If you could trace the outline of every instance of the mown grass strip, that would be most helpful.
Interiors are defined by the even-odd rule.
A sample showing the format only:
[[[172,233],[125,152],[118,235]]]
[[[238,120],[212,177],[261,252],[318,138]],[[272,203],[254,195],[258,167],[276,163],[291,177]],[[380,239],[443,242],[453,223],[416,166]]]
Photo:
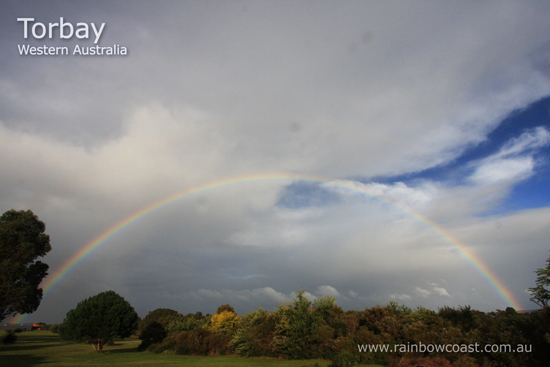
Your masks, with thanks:
[[[182,366],[189,367],[310,367],[316,366],[325,367],[329,365],[331,361],[317,360],[281,360],[265,358],[244,358],[236,356],[191,356],[168,354],[154,354],[146,352],[139,353],[137,350],[140,340],[132,338],[123,340],[117,340],[113,346],[106,346],[103,352],[95,352],[90,345],[67,342],[60,340],[57,334],[47,331],[34,331],[16,334],[19,340],[14,344],[0,346],[0,366],[25,367],[44,365],[55,367],[66,367],[83,366],[87,367],[102,366],[125,367],[145,366],[166,367]]]

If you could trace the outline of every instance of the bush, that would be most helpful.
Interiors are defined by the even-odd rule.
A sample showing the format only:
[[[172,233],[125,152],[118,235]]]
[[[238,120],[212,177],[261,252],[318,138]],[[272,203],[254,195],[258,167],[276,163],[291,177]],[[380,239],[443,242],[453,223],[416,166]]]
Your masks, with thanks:
[[[240,355],[244,357],[259,356],[279,357],[281,353],[275,353],[273,349],[274,344],[273,339],[276,330],[276,326],[280,320],[279,314],[271,313],[261,308],[257,310],[252,311],[242,317],[239,328],[235,332],[231,341],[230,346]]]
[[[49,328],[50,331],[54,333],[58,333],[59,325],[60,324],[53,324],[55,325],[51,325]]]
[[[13,332],[10,330],[0,337],[0,344],[4,344],[2,345],[8,344],[12,344],[16,342],[17,338],[17,337],[14,332]]]
[[[166,331],[160,323],[154,321],[146,325],[144,329],[141,333],[139,337],[142,341],[138,347],[138,351],[143,351],[147,349],[150,345],[161,343],[167,335]]]
[[[322,355],[319,349],[319,336],[317,331],[321,326],[326,324],[325,319],[329,318],[334,308],[334,298],[330,297],[317,298],[313,303],[304,296],[305,290],[299,290],[292,304],[281,305],[276,312],[281,315],[281,320],[277,325],[276,332],[277,334],[273,341],[288,359],[305,359],[318,358]]]
[[[214,330],[224,329],[225,330],[233,330],[237,328],[239,321],[239,316],[233,312],[229,311],[224,311],[215,314],[211,317],[210,322],[209,329]]]
[[[451,367],[451,363],[447,360],[443,358],[439,357],[403,357],[405,358],[391,360],[387,367],[420,367],[418,366],[427,367]]]
[[[223,330],[217,331],[213,331],[200,328],[188,332],[184,331],[180,332],[175,335],[176,347],[176,354],[182,354],[211,355],[219,355],[232,354],[233,350],[230,345],[231,335]]]
[[[206,326],[210,320],[210,317],[205,317],[199,312],[195,314],[189,314],[184,316],[180,315],[174,318],[165,328],[168,333],[182,331],[189,331]]]
[[[356,363],[356,359],[354,355],[352,353],[348,352],[338,353],[332,360],[332,363],[327,366],[330,367],[350,367],[355,365]]]
[[[447,306],[440,308],[438,314],[439,316],[452,322],[453,326],[459,327],[464,332],[468,332],[473,329],[479,326],[477,323],[477,318],[474,312],[469,305],[467,306],[459,306],[458,309],[451,308]]]

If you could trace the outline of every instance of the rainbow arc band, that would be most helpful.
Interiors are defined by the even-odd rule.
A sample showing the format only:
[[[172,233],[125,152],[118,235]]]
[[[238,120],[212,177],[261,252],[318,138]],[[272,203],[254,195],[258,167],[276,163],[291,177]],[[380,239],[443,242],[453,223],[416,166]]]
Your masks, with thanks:
[[[504,302],[518,310],[521,309],[520,304],[497,276],[466,246],[453,237],[431,220],[416,212],[400,203],[395,202],[369,192],[363,188],[359,188],[345,181],[333,180],[325,178],[297,174],[281,173],[270,173],[272,174],[253,175],[234,177],[221,180],[186,189],[147,206],[132,214],[114,225],[84,246],[53,273],[48,277],[43,285],[44,300],[66,275],[86,259],[89,255],[98,249],[116,235],[137,221],[175,201],[219,188],[247,183],[260,182],[297,182],[323,184],[361,194],[388,205],[423,224],[451,245],[460,251],[473,266],[490,285]],[[11,322],[22,323],[28,315],[17,315]]]

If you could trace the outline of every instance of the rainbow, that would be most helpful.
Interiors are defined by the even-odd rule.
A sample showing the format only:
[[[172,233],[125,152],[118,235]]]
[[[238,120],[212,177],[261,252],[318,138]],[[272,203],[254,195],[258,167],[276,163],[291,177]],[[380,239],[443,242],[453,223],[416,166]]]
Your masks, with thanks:
[[[137,211],[114,225],[84,246],[61,266],[49,277],[43,285],[43,300],[58,285],[65,276],[81,263],[92,253],[108,242],[111,238],[141,219],[175,201],[222,187],[232,186],[245,183],[265,181],[298,182],[322,184],[362,194],[392,207],[423,224],[441,237],[447,242],[460,251],[481,275],[487,281],[506,304],[520,310],[520,304],[497,276],[466,246],[461,243],[431,220],[399,203],[368,192],[365,188],[359,188],[344,181],[330,180],[325,178],[294,174],[282,173],[275,174],[253,175],[229,178],[186,189],[151,204]],[[20,324],[28,316],[25,314],[16,316],[11,322]]]

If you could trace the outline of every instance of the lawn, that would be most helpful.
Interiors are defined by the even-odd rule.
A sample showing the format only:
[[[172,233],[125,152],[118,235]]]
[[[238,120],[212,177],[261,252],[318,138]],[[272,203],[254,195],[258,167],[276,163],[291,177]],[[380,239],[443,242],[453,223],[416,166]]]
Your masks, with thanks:
[[[243,358],[236,356],[215,356],[211,357],[162,354],[154,354],[146,352],[138,353],[137,348],[141,340],[132,338],[123,340],[117,340],[114,346],[106,346],[103,352],[95,352],[90,345],[61,341],[57,335],[49,331],[34,331],[15,334],[19,340],[14,344],[0,346],[0,366],[21,367],[38,366],[43,364],[49,366],[64,366],[68,367],[83,366],[126,366],[130,367],[139,366],[151,366],[160,367],[167,366],[206,367],[246,367],[250,366],[269,367],[313,367],[317,365],[324,367],[329,365],[331,361],[319,360],[280,360],[264,358]],[[373,365],[369,367],[377,367]]]

